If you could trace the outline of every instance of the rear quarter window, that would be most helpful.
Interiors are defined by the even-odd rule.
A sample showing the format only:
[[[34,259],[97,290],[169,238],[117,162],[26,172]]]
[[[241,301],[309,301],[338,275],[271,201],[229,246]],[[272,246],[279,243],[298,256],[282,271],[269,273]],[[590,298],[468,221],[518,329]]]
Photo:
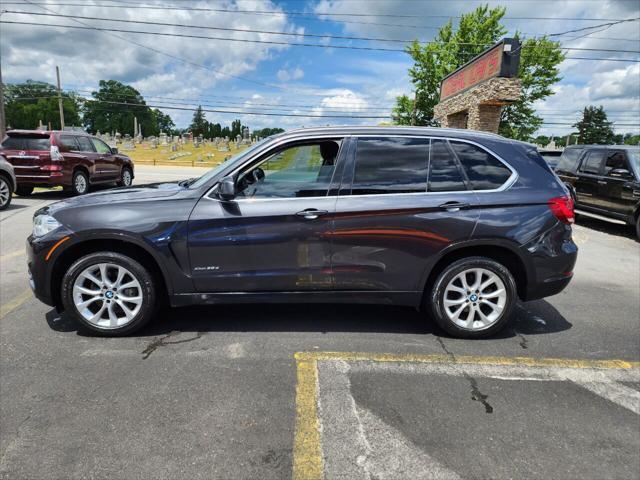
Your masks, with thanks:
[[[556,170],[558,170],[574,172],[577,168],[578,161],[584,149],[576,148],[569,148],[564,150],[556,167]]]
[[[459,160],[473,190],[490,190],[500,188],[509,178],[512,174],[510,169],[494,156],[485,150],[475,145],[467,143],[452,141],[451,145]]]

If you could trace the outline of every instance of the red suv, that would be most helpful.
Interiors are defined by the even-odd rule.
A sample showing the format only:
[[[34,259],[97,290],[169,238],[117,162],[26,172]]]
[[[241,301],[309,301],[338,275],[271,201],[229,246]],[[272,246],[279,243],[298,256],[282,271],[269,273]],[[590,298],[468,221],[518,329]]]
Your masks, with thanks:
[[[30,195],[35,187],[46,187],[61,186],[74,194],[79,195],[87,193],[91,185],[97,184],[114,183],[120,186],[130,186],[134,177],[134,166],[130,157],[118,153],[117,149],[109,147],[104,141],[82,132],[68,131],[11,130],[0,146],[0,152],[14,167],[17,182],[16,195]]]

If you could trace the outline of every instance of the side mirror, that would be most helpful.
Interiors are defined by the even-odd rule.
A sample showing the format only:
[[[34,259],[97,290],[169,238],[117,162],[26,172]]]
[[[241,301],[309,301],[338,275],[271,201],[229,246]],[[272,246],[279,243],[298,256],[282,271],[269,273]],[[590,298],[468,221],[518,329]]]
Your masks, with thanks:
[[[631,173],[626,169],[622,168],[615,168],[617,169],[613,169],[609,172],[609,176],[619,178],[629,178],[631,177]]]
[[[111,147],[110,150],[111,148],[111,153],[115,155],[116,154],[118,154],[118,149],[115,147]]]
[[[222,200],[229,201],[234,199],[236,195],[235,182],[234,178],[230,176],[226,176],[219,182],[218,191],[218,195]]]

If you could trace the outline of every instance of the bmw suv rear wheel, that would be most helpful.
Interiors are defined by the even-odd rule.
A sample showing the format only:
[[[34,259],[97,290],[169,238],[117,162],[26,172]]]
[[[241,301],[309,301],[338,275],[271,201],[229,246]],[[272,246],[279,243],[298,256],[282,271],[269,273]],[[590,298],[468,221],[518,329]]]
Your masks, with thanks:
[[[517,291],[514,278],[508,269],[494,260],[484,257],[469,257],[454,262],[443,270],[434,283],[430,297],[432,314],[438,325],[451,335],[464,338],[476,338],[488,336],[500,330],[506,324],[517,301]]]
[[[62,285],[62,299],[66,310],[71,313],[85,328],[104,335],[113,336],[127,334],[139,329],[150,320],[154,312],[155,298],[155,287],[153,278],[146,268],[128,256],[111,252],[98,252],[83,257],[74,263],[64,275]]]

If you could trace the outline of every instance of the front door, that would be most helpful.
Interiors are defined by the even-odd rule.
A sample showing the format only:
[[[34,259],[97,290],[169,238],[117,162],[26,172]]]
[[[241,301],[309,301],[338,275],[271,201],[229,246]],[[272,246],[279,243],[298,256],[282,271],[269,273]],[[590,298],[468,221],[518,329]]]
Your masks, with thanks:
[[[92,137],[91,140],[97,153],[96,164],[96,169],[100,171],[100,180],[117,180],[120,176],[120,166],[116,161],[115,157],[112,152],[110,147],[107,144],[100,140]]]
[[[277,148],[251,162],[235,174],[237,195],[234,200],[224,201],[216,196],[215,191],[204,197],[197,204],[189,220],[189,247],[192,276],[198,292],[250,292],[327,290],[332,288],[329,234],[332,228],[336,197],[328,195],[334,172],[340,159],[341,138],[292,144]]]
[[[599,189],[603,204],[603,207],[613,214],[622,217],[632,218],[639,198],[633,192],[638,190],[638,186],[640,182],[636,181],[635,176],[624,150],[608,150],[606,158],[603,176],[600,181]]]

